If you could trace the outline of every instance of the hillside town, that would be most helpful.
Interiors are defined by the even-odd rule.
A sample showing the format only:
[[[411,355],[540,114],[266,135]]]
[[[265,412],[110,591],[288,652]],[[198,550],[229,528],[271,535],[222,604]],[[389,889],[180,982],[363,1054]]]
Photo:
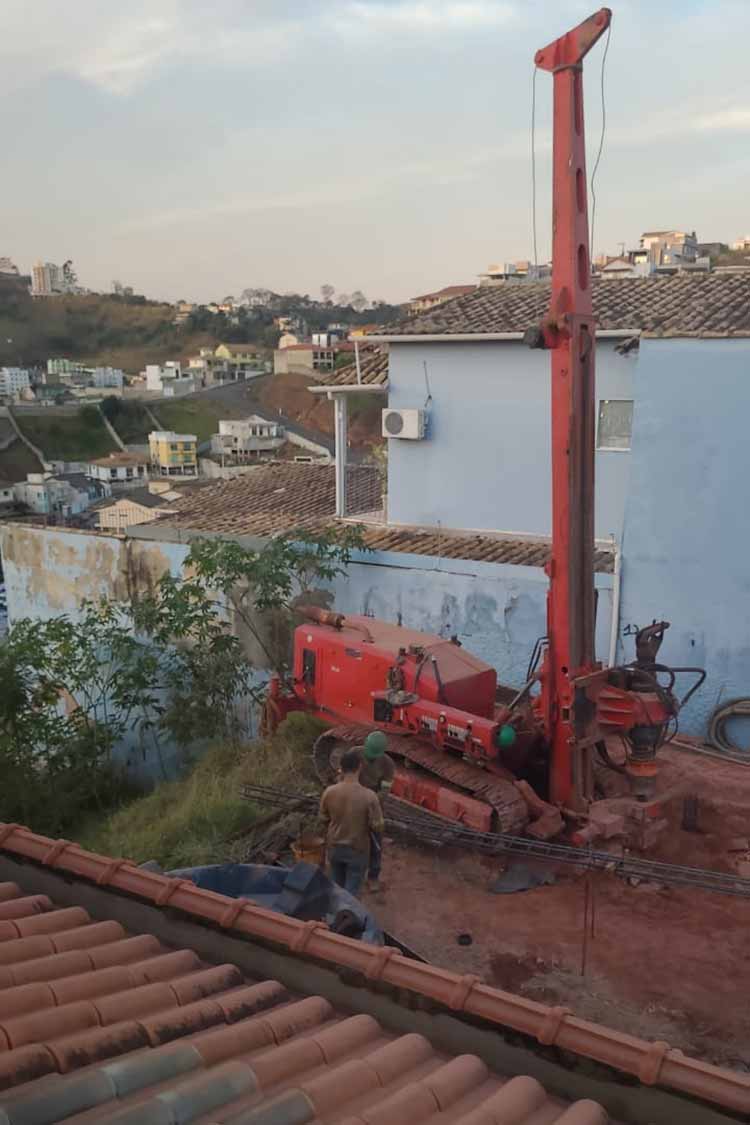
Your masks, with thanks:
[[[90,12],[84,41],[76,6],[65,15],[40,0],[51,41],[11,19],[2,81],[24,90],[57,187],[42,222],[31,161],[27,203],[12,192],[0,281],[0,1125],[149,1125],[727,1125],[750,1120],[750,967],[745,949],[750,893],[750,677],[746,404],[750,338],[750,243],[727,139],[747,129],[744,108],[663,76],[664,62],[705,41],[707,76],[729,70],[743,22],[724,0],[722,35],[698,13],[664,14],[664,34],[648,39],[645,7],[545,12],[489,3],[341,2],[300,12],[172,9]],[[632,75],[652,64],[653,108]],[[82,175],[74,207],[66,144]],[[705,156],[686,183],[684,152]],[[59,131],[64,106],[83,124]]]

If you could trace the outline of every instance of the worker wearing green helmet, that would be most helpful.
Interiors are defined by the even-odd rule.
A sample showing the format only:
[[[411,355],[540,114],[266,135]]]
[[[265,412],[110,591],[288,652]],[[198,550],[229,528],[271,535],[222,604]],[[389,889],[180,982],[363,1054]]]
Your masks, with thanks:
[[[374,730],[367,737],[361,750],[363,763],[359,778],[360,784],[375,792],[382,804],[392,786],[395,773],[395,766],[393,760],[387,753],[388,739],[381,730]],[[382,858],[382,834],[371,833],[370,860],[368,874],[368,883],[371,890],[378,890]]]

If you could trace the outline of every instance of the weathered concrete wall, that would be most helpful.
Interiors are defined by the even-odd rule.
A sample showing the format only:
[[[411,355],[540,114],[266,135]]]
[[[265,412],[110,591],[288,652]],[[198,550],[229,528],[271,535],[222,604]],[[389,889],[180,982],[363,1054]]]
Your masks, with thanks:
[[[623,544],[623,576],[620,633],[658,617],[671,621],[659,658],[666,664],[705,666],[709,678],[680,717],[683,731],[705,734],[705,724],[717,702],[750,695],[750,521],[748,498],[750,451],[746,406],[750,373],[750,340],[642,340],[636,380],[631,483],[626,511]]]
[[[20,524],[8,524],[3,527],[0,536],[10,624],[23,617],[47,619],[64,614],[75,615],[81,602],[105,597],[120,600],[152,590],[166,569],[179,574],[186,549],[172,543],[144,544],[137,540],[82,531],[34,527]]]
[[[547,578],[541,568],[432,558],[391,552],[377,552],[363,556],[349,567],[348,575],[335,582],[335,607],[344,612],[365,613],[412,628],[447,636],[455,634],[466,648],[496,667],[501,682],[513,687],[522,687],[535,640],[546,633],[546,606]],[[612,575],[597,575],[598,603],[596,640],[598,657],[606,661],[612,606]]]
[[[389,367],[389,406],[395,408],[422,408],[429,390],[432,395],[428,436],[422,441],[390,440],[388,462],[388,515],[394,523],[423,525],[548,535],[551,530],[550,395],[549,353],[531,350],[520,342],[442,343],[391,344]],[[631,459],[629,451],[607,450],[596,453],[596,536],[620,538]],[[633,372],[638,362],[636,353],[625,358],[614,351],[615,341],[599,340],[596,359],[597,403],[603,399],[632,399]]]
[[[545,631],[547,577],[540,568],[448,560],[385,551],[357,555],[345,575],[338,578],[330,588],[331,601],[343,612],[368,614],[447,637],[456,633],[463,644],[496,667],[503,683],[521,687],[534,643]],[[168,540],[169,530],[146,524],[127,537],[9,525],[0,530],[10,622],[26,616],[47,618],[64,613],[74,616],[82,599],[104,597],[119,599],[150,589],[166,569],[178,575],[190,546],[185,537]],[[606,658],[612,601],[612,576],[598,575],[597,649],[600,658]],[[254,663],[263,664],[263,655],[244,626],[234,623]]]

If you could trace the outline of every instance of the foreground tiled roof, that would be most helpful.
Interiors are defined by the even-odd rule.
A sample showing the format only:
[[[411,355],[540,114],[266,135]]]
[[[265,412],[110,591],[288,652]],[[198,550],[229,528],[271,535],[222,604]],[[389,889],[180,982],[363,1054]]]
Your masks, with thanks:
[[[159,520],[160,526],[214,534],[267,536],[297,529],[313,530],[331,524],[335,518],[335,469],[334,465],[275,464],[260,467],[240,477],[206,486],[197,493],[170,505],[172,512]],[[390,551],[442,558],[543,567],[550,557],[550,541],[508,537],[500,535],[440,531],[411,527],[393,527],[364,521],[381,509],[382,485],[377,470],[370,466],[348,466],[348,514],[350,519],[361,516],[364,545],[374,551]],[[613,554],[600,548],[595,555],[596,572],[612,572]]]
[[[407,527],[366,527],[364,534],[365,543],[371,550],[405,552],[442,558],[542,567],[549,561],[551,552],[550,542],[546,540],[514,538],[488,534],[466,534]],[[613,570],[614,557],[611,551],[599,548],[595,553],[595,571],[610,574]]]
[[[261,942],[293,960],[301,957],[355,971],[374,989],[396,988],[483,1023],[507,1026],[540,1042],[617,1068],[649,1085],[662,1084],[742,1113],[750,1110],[750,1077],[687,1058],[664,1043],[654,1044],[578,1019],[569,1013],[483,985],[476,978],[412,961],[388,947],[375,947],[332,933],[320,922],[303,922],[144,869],[36,835],[15,825],[0,825],[0,879],[8,868],[31,882],[30,869],[53,870],[100,908],[97,922],[78,904],[59,909],[42,894],[26,894],[16,881],[0,883],[0,1092],[0,1120],[6,1125],[49,1125],[56,1122],[108,1121],[122,1125],[181,1125],[188,1122],[282,1125],[345,1122],[349,1125],[498,1125],[605,1125],[609,1119],[600,1106],[588,1100],[569,1107],[550,1097],[536,1080],[522,1075],[501,1078],[473,1055],[445,1056],[418,1033],[392,1034],[367,1013],[346,1017],[321,996],[291,994],[275,980],[248,980],[234,963],[207,965],[189,948],[168,948],[150,934],[128,935],[119,922],[103,917],[104,905],[143,901],[166,913],[161,933],[182,932],[179,919],[212,923],[229,934]]]
[[[363,351],[360,357],[360,366],[361,384],[366,385],[385,385],[388,379],[388,355],[386,351],[380,349]],[[339,368],[316,382],[316,386],[353,385],[358,382],[357,375],[356,362]]]
[[[650,337],[750,336],[750,274],[679,273],[674,275],[643,278],[593,279],[592,291],[594,312],[599,330],[636,330]],[[424,314],[388,329],[390,335],[522,332],[539,322],[549,305],[549,282],[508,283],[479,288],[470,294],[448,302]]]
[[[260,535],[316,525],[323,519],[329,522],[335,512],[335,465],[283,463],[261,466],[239,477],[217,483],[175,504],[174,513],[166,518],[167,524],[202,531]],[[382,485],[377,468],[366,466],[349,466],[347,471],[348,489],[348,513],[354,514],[379,510],[382,504]]]

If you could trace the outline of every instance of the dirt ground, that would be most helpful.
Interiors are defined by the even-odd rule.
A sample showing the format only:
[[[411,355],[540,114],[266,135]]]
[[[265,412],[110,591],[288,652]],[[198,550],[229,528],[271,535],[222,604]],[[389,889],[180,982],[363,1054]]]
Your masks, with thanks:
[[[687,1052],[724,1065],[750,1069],[750,959],[747,946],[750,927],[750,900],[642,883],[634,887],[611,873],[585,875],[564,867],[553,868],[556,884],[514,894],[495,895],[489,889],[505,867],[517,861],[474,856],[457,850],[436,852],[389,842],[385,848],[382,889],[365,897],[383,927],[432,962],[477,975],[492,984],[549,1003],[566,1005],[581,1016],[643,1037],[663,1039]],[[670,789],[678,782],[682,790],[700,796],[699,833],[681,829],[682,798],[674,800],[669,812],[670,829],[647,858],[750,875],[741,865],[750,861],[750,851],[735,851],[739,838],[750,836],[750,768],[671,749],[663,751],[662,787]],[[588,942],[585,973],[582,968],[586,878],[590,879],[594,911],[594,935]],[[470,945],[459,944],[458,936],[470,934]]]

